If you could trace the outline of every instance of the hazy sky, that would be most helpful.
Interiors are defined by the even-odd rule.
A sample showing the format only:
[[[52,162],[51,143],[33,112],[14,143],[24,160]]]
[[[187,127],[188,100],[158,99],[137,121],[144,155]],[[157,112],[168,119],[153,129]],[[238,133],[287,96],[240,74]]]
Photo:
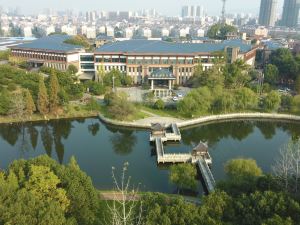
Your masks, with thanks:
[[[35,13],[40,12],[43,8],[64,9],[69,8],[77,11],[80,10],[82,11],[99,9],[100,10],[136,10],[146,8],[156,8],[158,12],[168,15],[179,15],[181,6],[186,5],[192,4],[203,5],[209,14],[220,14],[221,9],[222,5],[221,0],[0,0],[0,6],[6,8],[20,6],[22,13]],[[227,0],[227,12],[245,12],[258,13],[260,4],[260,0]],[[283,0],[279,0],[278,8],[278,12],[282,12],[282,4]]]

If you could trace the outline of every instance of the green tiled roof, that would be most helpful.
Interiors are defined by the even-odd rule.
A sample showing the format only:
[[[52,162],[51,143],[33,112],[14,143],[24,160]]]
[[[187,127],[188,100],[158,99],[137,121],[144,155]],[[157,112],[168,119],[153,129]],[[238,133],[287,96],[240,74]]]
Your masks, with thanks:
[[[127,41],[123,41],[106,44],[100,47],[95,51],[98,53],[113,53],[117,52],[126,53],[152,53],[165,54],[169,53],[178,54],[186,54],[207,53],[211,53],[215,52],[222,51],[227,47],[239,47],[241,52],[247,52],[251,50],[253,46],[246,44],[241,40],[232,40],[224,41],[220,43],[204,43],[200,44],[192,43],[175,43],[162,41],[144,40],[129,40]]]
[[[66,52],[70,52],[80,50],[84,49],[83,48],[82,46],[73,45],[64,43],[64,41],[72,37],[68,35],[51,35],[53,36],[42,37],[44,38],[37,39],[29,43],[22,44],[14,47],[12,48],[19,49],[27,49],[51,51]]]

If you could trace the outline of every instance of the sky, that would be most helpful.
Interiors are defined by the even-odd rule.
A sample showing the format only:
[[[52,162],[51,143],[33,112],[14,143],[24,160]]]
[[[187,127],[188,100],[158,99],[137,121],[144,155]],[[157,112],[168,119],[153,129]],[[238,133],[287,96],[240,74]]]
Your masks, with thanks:
[[[11,8],[20,7],[22,13],[28,14],[42,12],[43,9],[48,8],[52,8],[57,10],[68,9],[72,9],[75,11],[102,10],[108,11],[129,10],[136,10],[150,8],[155,8],[160,13],[171,16],[175,16],[180,15],[180,10],[183,5],[203,5],[209,15],[219,15],[222,8],[222,0],[149,0],[0,0],[0,6],[4,8]],[[248,12],[256,14],[259,12],[260,0],[227,0],[227,12],[234,13]],[[278,0],[278,12],[282,11],[283,0]]]

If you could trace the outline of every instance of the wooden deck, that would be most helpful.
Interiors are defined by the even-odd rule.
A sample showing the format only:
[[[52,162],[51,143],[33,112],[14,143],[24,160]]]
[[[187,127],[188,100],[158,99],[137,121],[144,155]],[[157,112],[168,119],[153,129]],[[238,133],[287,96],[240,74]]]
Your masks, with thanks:
[[[212,173],[208,165],[203,158],[200,158],[197,163],[198,166],[203,178],[205,184],[208,192],[209,193],[213,192],[215,188],[215,181]]]
[[[171,141],[181,141],[181,134],[176,124],[171,124],[172,133],[167,133],[161,132],[165,135],[150,135],[150,141],[155,143],[156,152],[157,158],[157,164],[166,163],[188,163],[197,164],[197,165],[202,176],[208,193],[214,192],[215,185],[215,181],[210,169],[208,165],[212,163],[211,158],[207,152],[208,156],[204,156],[200,154],[184,153],[169,154],[165,153],[164,148],[164,142]]]
[[[181,134],[177,125],[178,124],[171,124],[170,127],[172,131],[171,133],[166,131],[164,135],[159,135],[159,136],[151,134],[150,137],[150,142],[152,142],[156,141],[156,138],[161,138],[162,142],[166,142],[171,141],[180,142],[181,140]]]

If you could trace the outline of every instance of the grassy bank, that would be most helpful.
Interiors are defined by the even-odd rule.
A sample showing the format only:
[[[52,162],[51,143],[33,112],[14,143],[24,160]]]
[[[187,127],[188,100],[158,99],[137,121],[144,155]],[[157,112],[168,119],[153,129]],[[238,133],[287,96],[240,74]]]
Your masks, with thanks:
[[[91,111],[87,110],[85,106],[73,105],[68,105],[68,106],[64,108],[63,112],[59,113],[59,115],[49,114],[48,114],[44,116],[40,114],[35,114],[30,117],[20,117],[4,116],[0,116],[0,124],[9,123],[33,122],[40,121],[45,121],[59,119],[83,118],[94,117],[98,115],[98,111]]]

